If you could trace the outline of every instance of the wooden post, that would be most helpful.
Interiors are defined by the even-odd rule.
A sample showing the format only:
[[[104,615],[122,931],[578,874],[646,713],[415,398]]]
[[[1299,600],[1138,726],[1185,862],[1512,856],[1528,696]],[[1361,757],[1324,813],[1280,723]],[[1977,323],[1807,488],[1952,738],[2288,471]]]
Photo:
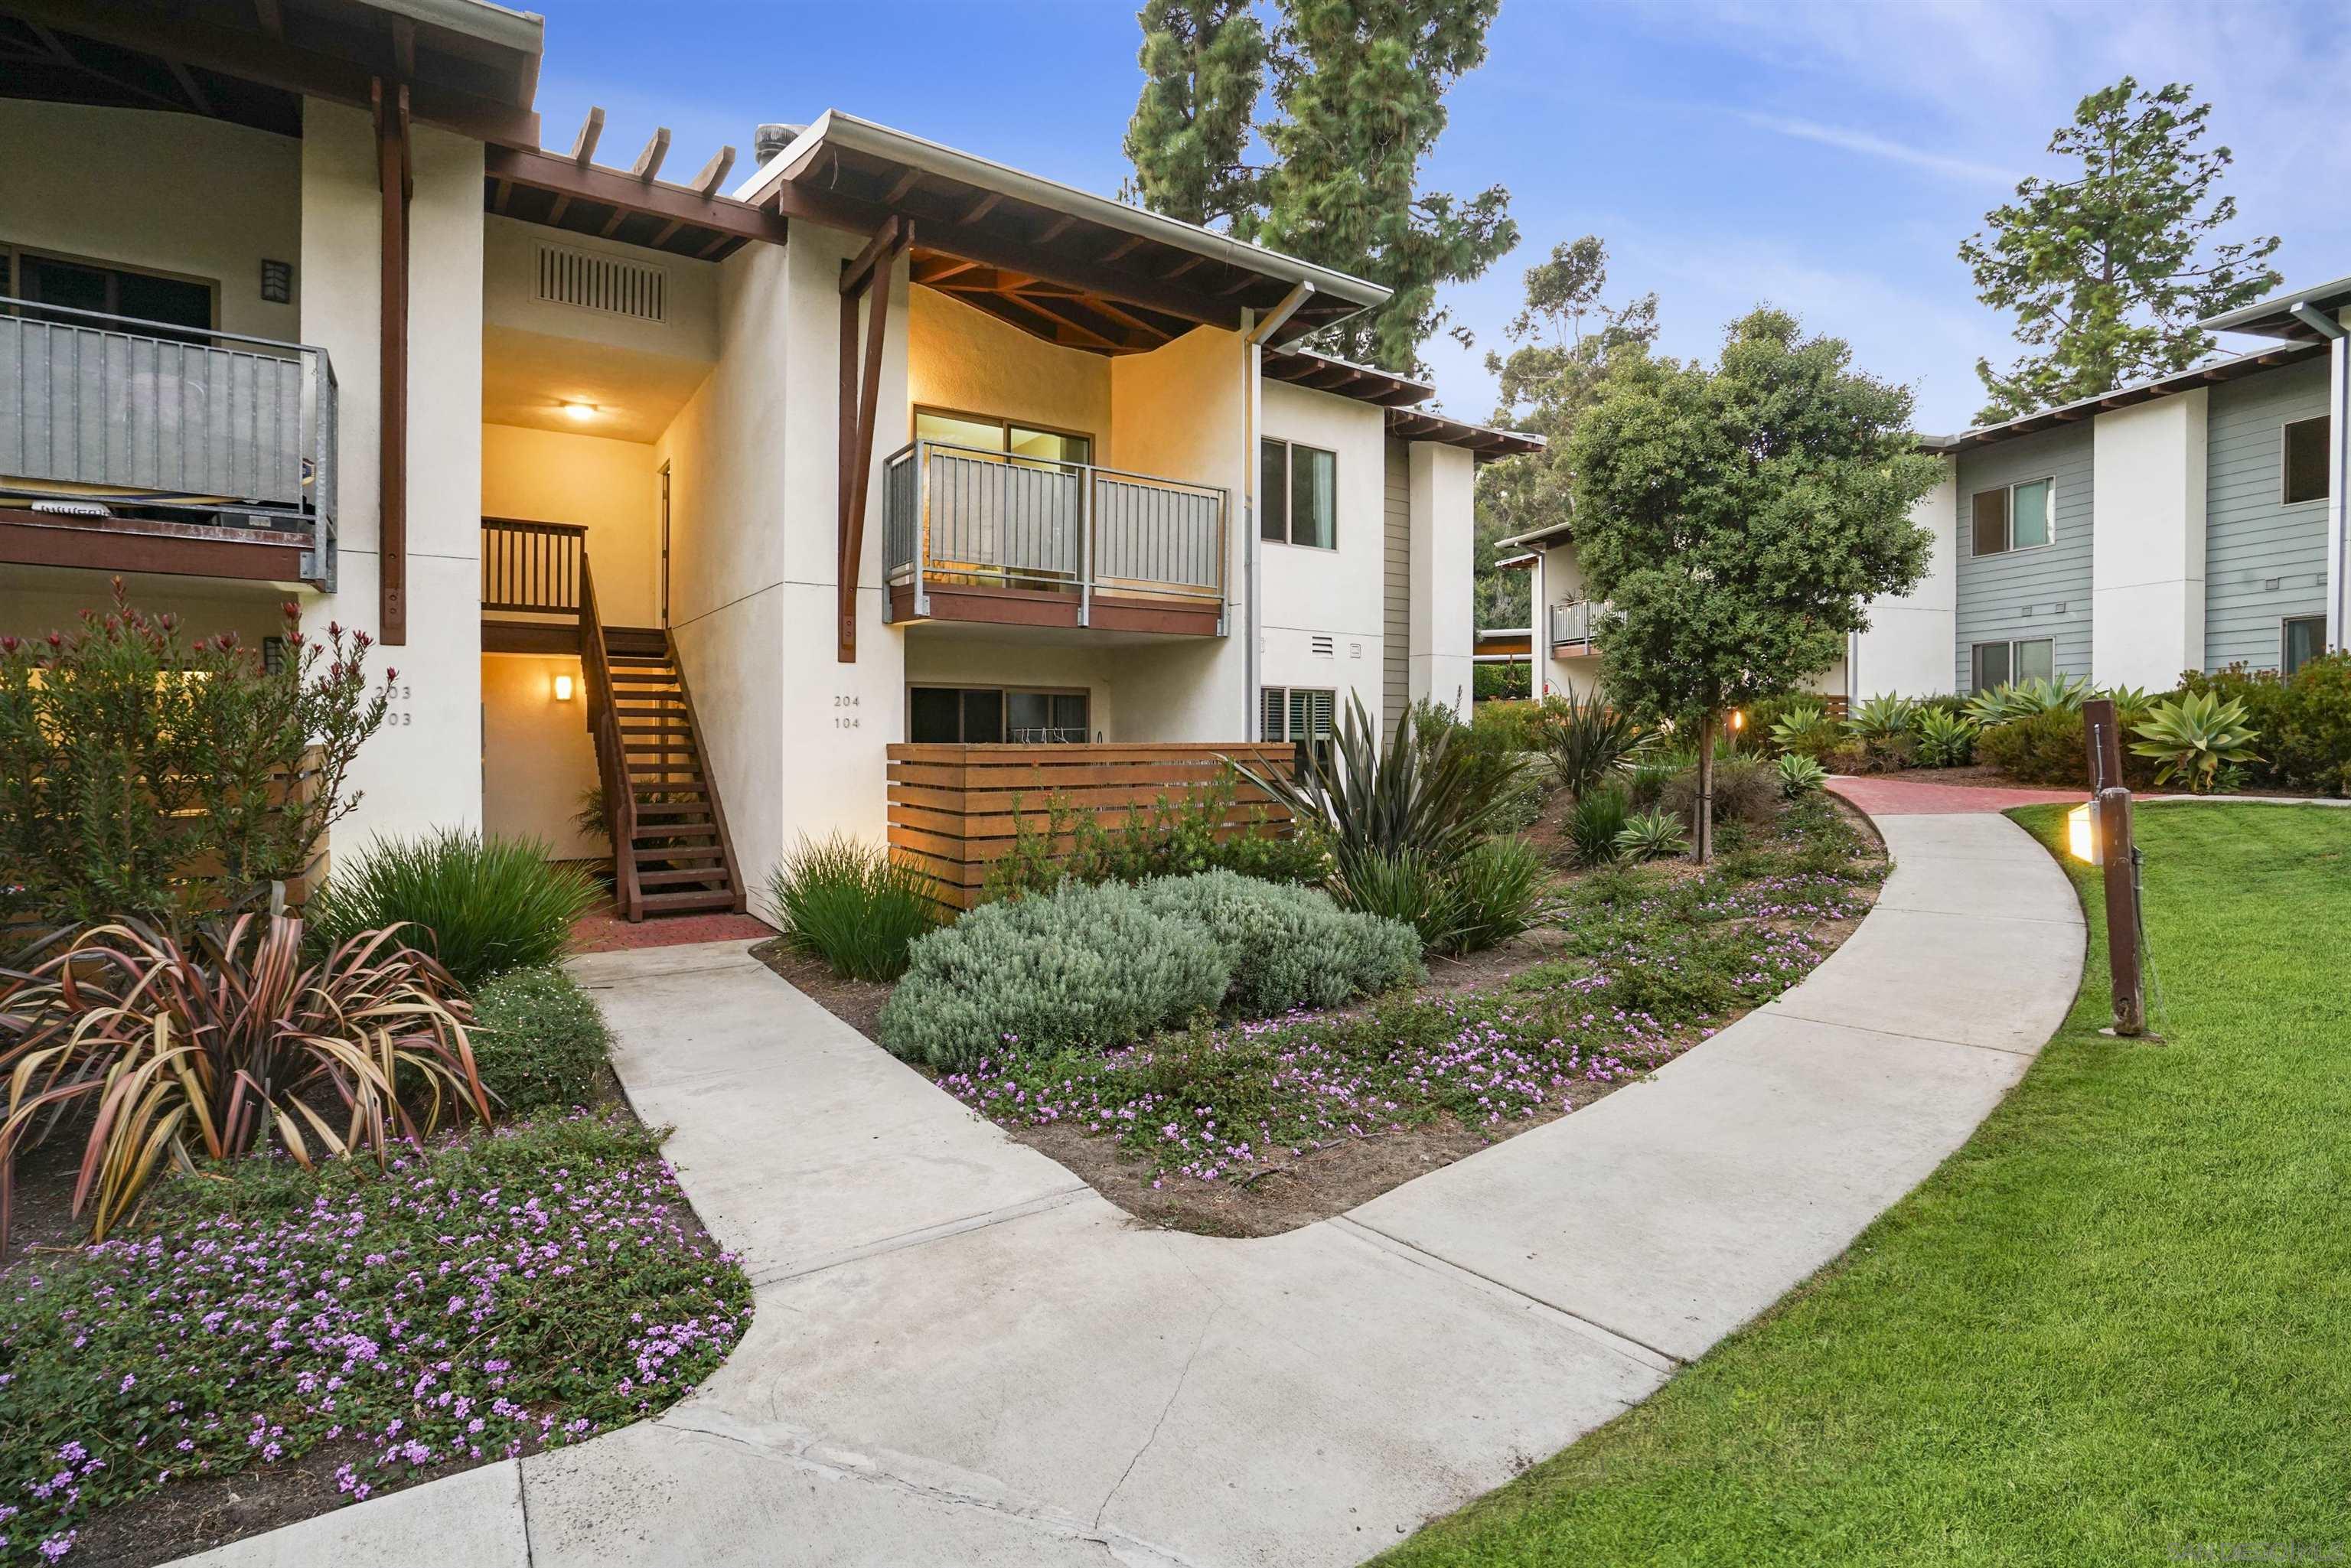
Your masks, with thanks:
[[[409,208],[412,191],[408,89],[404,83],[389,85],[379,78],[373,84],[381,218],[380,294],[380,572],[379,641],[386,646],[404,645],[406,638],[406,475],[408,406]]]
[[[2131,791],[2123,784],[2118,718],[2112,700],[2098,697],[2084,704],[2085,742],[2095,804],[2108,937],[2113,1021],[2110,1033],[2125,1038],[2143,1037],[2146,1030],[2137,855],[2133,837]]]

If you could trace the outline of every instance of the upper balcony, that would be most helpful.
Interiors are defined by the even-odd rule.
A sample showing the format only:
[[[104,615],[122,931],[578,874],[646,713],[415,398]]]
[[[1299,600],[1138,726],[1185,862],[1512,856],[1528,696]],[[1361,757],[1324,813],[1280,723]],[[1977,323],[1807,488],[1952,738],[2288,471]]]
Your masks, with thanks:
[[[889,456],[884,468],[885,577],[890,621],[930,620],[1209,636],[1225,633],[1228,494],[1218,488],[1077,462],[1019,456],[920,438]]]
[[[23,564],[66,565],[306,581],[325,591],[334,589],[336,539],[336,380],[326,351],[315,347],[0,298],[0,559]]]
[[[1593,632],[1595,620],[1606,612],[1606,603],[1578,600],[1552,605],[1548,608],[1548,639],[1554,656],[1572,656],[1593,653]]]

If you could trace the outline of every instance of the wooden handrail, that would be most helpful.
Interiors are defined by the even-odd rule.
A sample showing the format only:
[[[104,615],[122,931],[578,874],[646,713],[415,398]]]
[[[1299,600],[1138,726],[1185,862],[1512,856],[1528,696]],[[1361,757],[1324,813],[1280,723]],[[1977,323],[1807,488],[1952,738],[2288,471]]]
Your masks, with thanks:
[[[579,597],[582,664],[589,706],[588,722],[594,739],[604,799],[606,821],[614,853],[615,899],[623,918],[640,918],[642,893],[632,852],[637,823],[635,800],[627,773],[613,703],[611,674],[590,564],[583,549],[579,561]]]

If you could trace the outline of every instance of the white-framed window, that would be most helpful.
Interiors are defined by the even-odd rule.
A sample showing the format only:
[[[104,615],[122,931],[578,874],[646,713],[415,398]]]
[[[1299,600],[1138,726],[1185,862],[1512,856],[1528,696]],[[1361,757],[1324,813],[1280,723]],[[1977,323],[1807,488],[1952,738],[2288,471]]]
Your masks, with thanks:
[[[2329,452],[2331,416],[2322,415],[2283,423],[2281,438],[2281,503],[2294,504],[2327,499],[2330,493]]]
[[[1261,468],[1259,502],[1261,537],[1267,540],[1327,549],[1336,549],[1336,517],[1335,453],[1268,437],[1261,441]]]
[[[1972,496],[1972,555],[1984,557],[2043,547],[2054,543],[2053,480],[2043,476],[1977,492]]]
[[[2281,646],[2281,669],[2283,675],[2290,677],[2311,661],[2322,656],[2325,651],[2325,618],[2322,615],[2286,617],[2282,622]]]
[[[1335,690],[1326,689],[1268,686],[1261,690],[1261,738],[1271,743],[1327,740],[1332,736],[1335,709]]]
[[[1983,691],[2017,682],[2054,678],[2053,640],[2044,638],[1977,643],[1972,647],[1971,691]]]

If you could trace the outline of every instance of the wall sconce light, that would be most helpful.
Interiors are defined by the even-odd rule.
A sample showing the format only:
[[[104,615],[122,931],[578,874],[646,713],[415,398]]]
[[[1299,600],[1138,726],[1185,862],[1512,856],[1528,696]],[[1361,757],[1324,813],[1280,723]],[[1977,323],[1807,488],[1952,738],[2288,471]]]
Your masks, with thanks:
[[[2100,843],[2096,818],[2097,808],[2095,802],[2086,802],[2072,809],[2067,815],[2068,849],[2074,859],[2094,866],[2104,865],[2103,847]]]
[[[574,677],[568,674],[559,674],[554,678],[553,690],[555,702],[567,703],[572,700],[574,690]]]

